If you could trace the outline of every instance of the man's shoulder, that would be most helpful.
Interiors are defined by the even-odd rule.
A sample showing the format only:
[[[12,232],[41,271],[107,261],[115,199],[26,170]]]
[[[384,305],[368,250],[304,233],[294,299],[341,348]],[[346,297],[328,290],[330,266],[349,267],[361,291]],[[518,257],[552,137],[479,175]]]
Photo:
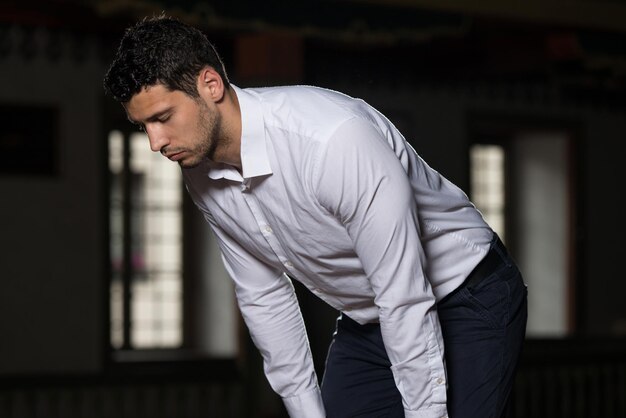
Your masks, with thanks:
[[[341,124],[363,113],[365,104],[362,100],[357,99],[336,91],[319,87],[303,85],[293,85],[295,86],[272,87],[249,89],[247,90],[257,96],[262,105],[265,124],[269,128],[276,128],[305,136],[311,138],[321,139],[328,136]]]
[[[316,96],[320,97],[331,98],[335,97],[342,98],[346,100],[353,100],[353,98],[343,93],[331,89],[318,86],[299,84],[297,85],[289,85],[260,87],[253,87],[245,88],[244,90],[260,96],[265,99],[284,96],[296,98],[301,97],[312,97]]]
[[[245,90],[257,96],[264,106],[269,106],[276,110],[295,110],[304,109],[308,112],[315,111],[332,115],[354,112],[358,107],[363,105],[362,101],[340,92],[333,90],[321,87],[306,85],[293,85],[289,86],[253,88]]]

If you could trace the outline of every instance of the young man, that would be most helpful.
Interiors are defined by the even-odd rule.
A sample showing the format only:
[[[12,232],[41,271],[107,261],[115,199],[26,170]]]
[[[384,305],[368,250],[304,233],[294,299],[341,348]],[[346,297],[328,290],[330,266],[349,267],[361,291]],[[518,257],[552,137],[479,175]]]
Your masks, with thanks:
[[[200,31],[164,16],[144,21],[127,30],[105,79],[106,90],[125,107],[129,119],[147,132],[152,150],[181,165],[187,189],[217,236],[226,268],[234,281],[238,303],[253,340],[263,356],[266,376],[292,417],[468,417],[483,418],[502,416],[525,332],[527,291],[517,268],[498,239],[463,192],[428,166],[384,116],[362,101],[332,91],[311,87],[241,89],[229,83],[223,65],[210,43]],[[329,353],[321,391],[314,371],[305,330],[289,276],[301,281],[306,287],[342,313]]]

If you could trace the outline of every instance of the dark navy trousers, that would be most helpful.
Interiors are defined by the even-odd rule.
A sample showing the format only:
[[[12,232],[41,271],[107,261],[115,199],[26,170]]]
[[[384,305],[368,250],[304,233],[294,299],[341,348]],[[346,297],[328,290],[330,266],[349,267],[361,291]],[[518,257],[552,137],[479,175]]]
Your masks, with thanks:
[[[527,313],[527,290],[520,273],[512,258],[500,247],[495,245],[496,237],[490,251],[497,252],[501,262],[477,282],[465,283],[438,303],[437,307],[443,335],[448,385],[448,412],[450,418],[498,418],[504,414],[525,334]],[[400,394],[395,384],[381,334],[379,324],[360,325],[344,314],[337,320],[337,328],[329,350],[321,391],[328,418],[368,417],[375,418],[394,418],[405,417]]]

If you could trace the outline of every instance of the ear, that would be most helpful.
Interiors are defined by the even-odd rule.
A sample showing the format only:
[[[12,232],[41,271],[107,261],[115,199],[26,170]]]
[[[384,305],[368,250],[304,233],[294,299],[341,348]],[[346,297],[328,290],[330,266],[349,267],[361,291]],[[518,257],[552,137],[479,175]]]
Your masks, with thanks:
[[[215,102],[221,101],[225,93],[225,89],[223,81],[221,77],[213,67],[207,66],[202,69],[198,77],[198,92],[208,100]]]

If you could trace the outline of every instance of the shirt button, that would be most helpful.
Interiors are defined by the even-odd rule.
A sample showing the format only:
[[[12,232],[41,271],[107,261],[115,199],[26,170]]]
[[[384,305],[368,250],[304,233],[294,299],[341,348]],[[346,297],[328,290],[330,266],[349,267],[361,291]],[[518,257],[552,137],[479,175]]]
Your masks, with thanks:
[[[270,226],[266,225],[263,228],[264,232],[265,232],[269,234],[271,234],[273,232]]]
[[[437,382],[438,385],[440,385],[444,383],[445,381],[444,379],[440,377],[441,378],[438,378],[436,382]]]
[[[293,266],[294,265],[290,262],[288,261],[284,263],[284,266],[288,268],[292,268]]]

